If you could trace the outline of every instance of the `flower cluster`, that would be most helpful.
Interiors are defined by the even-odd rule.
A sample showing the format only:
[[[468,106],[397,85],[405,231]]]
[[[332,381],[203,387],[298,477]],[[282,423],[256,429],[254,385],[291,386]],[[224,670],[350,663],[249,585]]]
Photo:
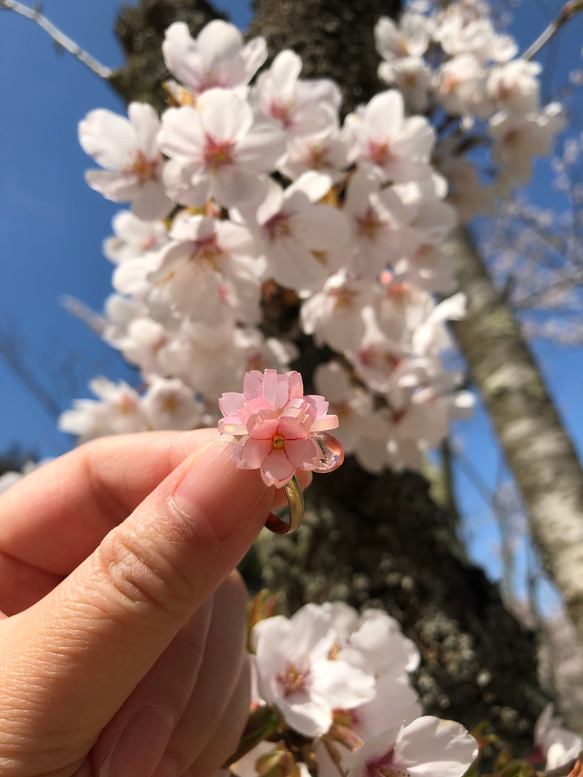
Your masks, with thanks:
[[[250,747],[230,768],[239,777],[264,774],[267,767],[282,775],[317,773],[329,777],[340,772],[352,777],[398,777],[430,774],[434,777],[461,777],[478,754],[477,743],[460,724],[423,715],[415,692],[407,675],[418,666],[419,656],[413,644],[403,636],[397,622],[381,610],[367,610],[361,615],[344,603],[328,603],[322,606],[307,604],[290,619],[277,615],[261,620],[255,624],[251,634],[252,664],[255,688],[249,730],[253,730],[253,720],[263,720],[262,734],[255,740],[249,737]],[[297,748],[298,734],[304,744]]]
[[[135,394],[124,385],[96,384],[100,401],[83,400],[61,417],[61,428],[85,439],[101,434],[172,427],[180,430],[217,421],[216,402],[222,391],[236,390],[248,370],[288,370],[308,335],[323,354],[310,380],[342,421],[339,440],[367,471],[422,467],[426,451],[444,439],[451,420],[471,411],[472,397],[459,389],[460,375],[443,367],[443,352],[451,346],[446,321],[464,317],[464,298],[455,292],[454,266],[439,245],[459,219],[490,207],[494,196],[505,195],[529,173],[531,156],[544,153],[559,123],[557,106],[539,110],[537,65],[515,58],[516,46],[507,36],[496,34],[484,6],[476,0],[461,0],[443,8],[406,12],[398,24],[383,18],[376,27],[377,46],[383,58],[379,74],[392,85],[340,121],[340,88],[329,79],[301,79],[302,60],[290,50],[279,52],[268,69],[256,74],[268,55],[263,38],[244,43],[239,31],[224,21],[212,21],[194,39],[182,21],[167,30],[162,52],[173,79],[165,85],[170,105],[159,118],[148,104],[132,103],[127,119],[105,110],[92,111],[79,125],[80,144],[104,169],[87,173],[88,184],[113,202],[131,202],[131,211],[118,212],[103,250],[115,266],[112,280],[115,292],[106,302],[102,337],[141,370],[144,390]],[[496,184],[485,184],[471,154],[482,142],[476,128],[485,122],[491,154],[487,166],[495,171]],[[249,429],[241,463],[260,445]],[[281,469],[265,478],[282,483],[288,475]],[[306,463],[310,445],[303,442],[300,458]],[[154,401],[162,389],[166,400]]]
[[[377,48],[383,59],[379,69],[379,78],[399,88],[410,110],[444,114],[447,118],[433,157],[437,169],[447,178],[450,188],[447,200],[456,207],[460,220],[467,221],[478,213],[492,213],[497,198],[508,200],[514,188],[529,182],[533,158],[549,155],[553,137],[563,126],[562,108],[556,102],[541,107],[539,75],[542,69],[540,64],[519,57],[516,42],[508,35],[497,32],[489,15],[489,7],[480,0],[463,0],[446,6],[414,3],[397,23],[386,17],[381,18],[375,29]],[[488,155],[477,156],[474,152],[477,147],[492,150]]]

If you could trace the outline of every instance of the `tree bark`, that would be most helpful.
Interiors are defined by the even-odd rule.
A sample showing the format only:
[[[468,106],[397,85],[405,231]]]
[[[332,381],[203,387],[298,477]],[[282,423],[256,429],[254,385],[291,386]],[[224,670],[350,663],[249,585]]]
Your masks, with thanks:
[[[416,677],[416,685],[426,711],[460,720],[470,727],[486,719],[517,754],[532,751],[532,727],[546,700],[536,681],[536,650],[534,637],[504,608],[498,589],[467,558],[453,528],[456,523],[431,500],[427,482],[419,475],[386,473],[378,477],[367,474],[350,457],[338,473],[316,478],[308,492],[305,523],[295,535],[283,537],[265,534],[256,545],[265,583],[280,594],[282,606],[291,612],[307,601],[343,600],[357,607],[381,606],[400,621],[406,634],[418,644],[423,664]],[[346,109],[365,101],[381,88],[375,75],[378,62],[373,39],[373,27],[380,14],[397,13],[398,3],[374,0],[254,0],[256,16],[248,35],[265,35],[273,55],[284,48],[293,48],[304,58],[303,76],[332,77],[340,83],[346,98]],[[205,23],[210,5],[199,0],[141,0],[135,9],[124,9],[118,22],[128,59],[128,70],[119,72],[112,84],[129,100],[161,93],[148,74],[143,86],[140,82],[142,49],[159,50],[165,25],[178,18],[190,20],[193,35],[201,28],[193,19],[200,9]],[[303,353],[297,367],[309,383],[314,362],[322,357],[311,344]],[[131,93],[124,88],[128,82],[133,84]],[[171,6],[177,15],[170,19]]]
[[[495,428],[506,458],[521,491],[530,522],[530,529],[546,570],[559,589],[579,637],[583,643],[583,474],[577,454],[561,420],[536,362],[512,312],[495,286],[467,230],[460,228],[445,248],[457,261],[459,286],[468,298],[468,315],[464,320],[452,324],[456,339],[467,362],[472,379],[480,391]]]

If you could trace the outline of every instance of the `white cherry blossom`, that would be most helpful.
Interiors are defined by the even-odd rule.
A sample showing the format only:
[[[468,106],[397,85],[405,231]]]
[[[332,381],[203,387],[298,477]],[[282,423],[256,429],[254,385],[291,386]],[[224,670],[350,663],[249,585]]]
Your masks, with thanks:
[[[176,219],[170,232],[170,243],[158,253],[158,267],[148,275],[148,279],[167,294],[171,305],[182,314],[195,320],[211,324],[218,323],[223,317],[226,307],[231,308],[239,320],[255,323],[259,316],[260,278],[263,274],[264,264],[260,259],[257,245],[251,232],[244,226],[227,220],[221,221],[210,218],[185,214],[183,218]]]
[[[435,141],[434,132],[426,119],[420,116],[405,117],[403,96],[397,90],[389,90],[375,95],[368,104],[346,119],[345,130],[353,141],[353,152],[355,160],[361,168],[381,176],[384,181],[402,182],[430,177],[429,157]]]
[[[275,182],[270,182],[267,195],[257,210],[254,217],[263,243],[268,265],[266,275],[281,285],[299,292],[315,290],[322,287],[328,277],[345,265],[350,254],[348,223],[344,215],[335,208],[318,202],[328,191],[331,185],[330,177],[313,172],[307,172],[285,190]]]
[[[162,117],[162,127],[158,139],[159,147],[170,159],[164,170],[164,182],[171,197],[182,204],[196,207],[201,206],[213,196],[222,206],[231,207],[246,202],[252,202],[261,197],[264,187],[263,175],[273,170],[285,150],[285,136],[272,122],[255,123],[250,105],[233,92],[223,89],[208,89],[198,99],[195,107],[169,108]]]
[[[261,115],[274,121],[290,136],[319,134],[333,130],[338,124],[338,111],[341,101],[341,94],[337,84],[328,79],[316,79],[304,80],[298,79],[303,66],[300,57],[291,50],[286,50],[279,53],[274,59],[270,69],[259,76],[252,94],[253,103]]]
[[[342,271],[330,277],[325,283],[322,291],[316,293],[303,303],[300,315],[301,328],[305,333],[314,335],[315,342],[319,345],[325,343],[337,351],[358,351],[366,329],[364,314],[365,307],[371,304],[374,292],[372,286],[360,280],[347,277],[346,272]]]
[[[89,385],[91,390],[100,400],[83,399],[75,401],[72,409],[66,411],[60,416],[58,424],[60,430],[78,436],[81,443],[103,435],[144,431],[148,429],[148,422],[140,404],[140,395],[122,380],[115,384],[103,377],[92,379]]]
[[[204,424],[204,405],[196,399],[191,389],[178,379],[165,379],[157,376],[150,379],[148,389],[143,397],[141,405],[151,428],[157,430],[175,429],[180,430],[187,430],[200,427]]]
[[[194,97],[209,89],[217,87],[231,89],[247,85],[267,56],[267,47],[264,38],[258,37],[244,44],[242,36],[236,27],[222,20],[213,20],[203,28],[196,39],[192,39],[187,25],[183,22],[174,22],[166,31],[162,49],[167,68]]]
[[[354,259],[354,270],[357,275],[365,280],[374,281],[387,266],[392,261],[413,251],[418,238],[411,239],[411,231],[404,229],[412,219],[412,213],[403,203],[393,187],[381,188],[381,181],[358,170],[348,184],[344,206],[344,212],[349,219],[352,229],[352,239]]]
[[[330,659],[330,652],[334,645],[334,633],[330,629],[330,619],[315,605],[306,605],[289,620],[279,615],[259,622],[254,628],[252,637],[256,650],[255,660],[258,679],[258,687],[262,697],[267,703],[276,705],[289,725],[304,736],[318,736],[326,733],[332,724],[334,708],[340,707],[349,709],[375,697],[373,677],[342,661]]]
[[[164,163],[156,142],[160,125],[158,117],[153,107],[147,104],[134,102],[129,105],[127,119],[103,108],[91,111],[79,125],[79,141],[84,151],[94,159],[105,170],[89,170],[85,176],[89,186],[115,202],[132,201],[132,212],[140,219],[150,220],[165,216],[171,209],[172,203],[164,189],[162,178]]]
[[[344,447],[346,453],[352,452],[363,435],[362,420],[373,412],[373,400],[371,395],[363,389],[352,385],[345,371],[338,362],[333,361],[318,365],[313,376],[315,386],[318,392],[324,395],[329,402],[331,412],[338,416],[340,424],[334,433]]]
[[[416,13],[404,13],[398,23],[387,17],[381,17],[377,23],[374,31],[376,47],[379,53],[386,61],[391,62],[396,59],[408,57],[420,57],[426,52],[430,39],[431,23],[426,16]]]
[[[383,81],[398,88],[403,95],[406,105],[411,113],[422,113],[428,108],[432,83],[432,71],[422,58],[409,56],[404,58],[381,62],[378,69],[378,76]]]
[[[429,716],[423,716],[403,727],[395,727],[368,741],[357,751],[346,756],[349,777],[462,777],[478,754],[477,743],[461,724]]]
[[[103,246],[103,254],[115,264],[120,264],[125,261],[136,258],[147,252],[161,247],[167,240],[167,228],[165,222],[161,220],[145,221],[138,218],[130,211],[120,211],[114,216],[112,223],[114,235],[105,240]]]

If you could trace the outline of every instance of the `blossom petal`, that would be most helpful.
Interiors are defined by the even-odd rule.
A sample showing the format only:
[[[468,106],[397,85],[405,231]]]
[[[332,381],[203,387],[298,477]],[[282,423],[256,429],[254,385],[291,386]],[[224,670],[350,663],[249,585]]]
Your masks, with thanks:
[[[268,456],[272,447],[271,439],[257,439],[250,437],[245,437],[237,444],[234,454],[234,458],[239,468],[254,469],[261,467],[263,463]]]
[[[310,469],[318,464],[320,456],[320,451],[316,443],[309,438],[303,438],[305,439],[285,440],[285,451],[287,456],[295,468],[300,469]]]
[[[279,488],[291,480],[295,472],[295,468],[283,450],[272,450],[262,463],[261,468],[261,474],[264,481],[268,485],[274,485]]]
[[[412,722],[402,730],[397,739],[395,758],[399,765],[411,774],[426,777],[438,775],[442,777],[462,777],[478,753],[477,742],[461,724],[429,716],[424,716]]]

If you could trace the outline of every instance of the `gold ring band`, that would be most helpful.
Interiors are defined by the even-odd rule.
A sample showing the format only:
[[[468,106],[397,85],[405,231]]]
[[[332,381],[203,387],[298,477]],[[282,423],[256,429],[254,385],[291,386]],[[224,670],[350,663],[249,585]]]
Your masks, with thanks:
[[[293,477],[284,487],[288,503],[290,517],[288,522],[283,521],[272,513],[268,518],[265,525],[272,532],[278,534],[286,534],[296,531],[302,522],[304,514],[304,502],[302,490],[295,473]]]

